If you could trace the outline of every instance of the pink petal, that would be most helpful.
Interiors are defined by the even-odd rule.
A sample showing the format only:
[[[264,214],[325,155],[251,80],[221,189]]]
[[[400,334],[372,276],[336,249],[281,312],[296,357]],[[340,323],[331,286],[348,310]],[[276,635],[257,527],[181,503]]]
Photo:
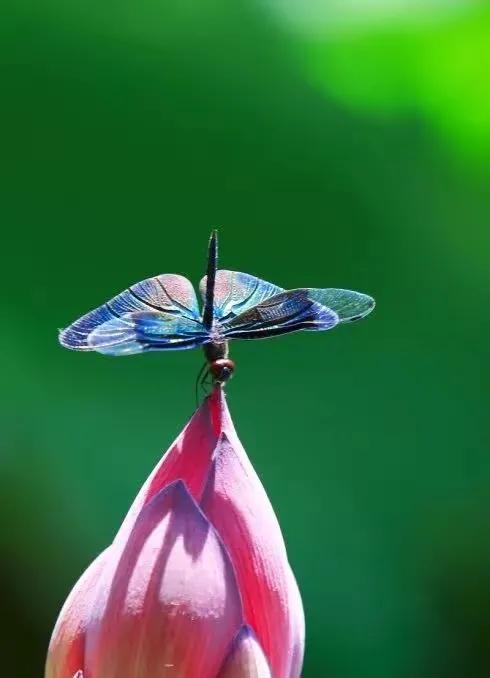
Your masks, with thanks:
[[[189,493],[199,502],[209,471],[213,453],[221,432],[222,396],[221,389],[218,388],[203,402],[176,440],[159,462],[146,481],[135,499],[117,535],[115,540],[125,540],[128,536],[141,509],[162,489],[172,482],[179,479],[184,481]]]
[[[235,638],[231,648],[218,676],[218,678],[272,678],[269,665],[261,648],[251,628],[244,625]]]
[[[300,678],[303,664],[305,643],[305,620],[302,602],[300,592],[291,567],[289,570],[289,601],[290,623],[290,632],[292,640],[292,658],[289,678]]]
[[[88,567],[75,586],[66,601],[60,613],[51,638],[46,665],[45,678],[73,678],[83,666],[84,660],[86,628],[90,618],[92,604],[97,588],[97,583],[108,557],[108,548]]]
[[[112,547],[110,559],[101,579],[100,592],[93,609],[93,623],[87,632],[85,678],[161,678],[167,674],[180,678],[215,678],[228,648],[242,621],[241,603],[232,566],[227,553],[217,535],[188,492],[183,482],[178,481],[161,491],[143,508],[134,525],[125,545]]]
[[[237,437],[227,409],[224,404],[223,435],[214,456],[213,468],[203,495],[201,507],[222,538],[230,555],[236,573],[243,604],[245,622],[253,628],[270,664],[274,678],[298,678],[300,669],[303,641],[304,616],[300,598],[288,561],[284,543],[277,519],[263,487]]]

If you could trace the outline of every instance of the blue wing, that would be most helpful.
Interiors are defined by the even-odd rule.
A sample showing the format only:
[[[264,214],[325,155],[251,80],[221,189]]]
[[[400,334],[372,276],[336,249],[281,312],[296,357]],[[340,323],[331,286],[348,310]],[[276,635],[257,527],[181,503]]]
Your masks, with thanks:
[[[247,310],[284,291],[282,288],[245,273],[223,270],[217,270],[214,291],[214,319],[225,323]],[[205,301],[206,285],[207,277],[203,277],[199,285],[201,296]]]
[[[88,348],[104,354],[117,356],[134,354],[152,350],[178,350],[194,348],[203,344],[210,340],[208,331],[183,317],[155,311],[139,312],[127,313],[118,318],[114,318],[95,328],[87,337]]]
[[[193,348],[209,341],[209,335],[202,325],[194,289],[187,279],[178,275],[166,274],[147,279],[132,286],[98,308],[86,314],[60,333],[59,340],[63,346],[76,350],[91,350],[113,355],[119,355],[137,353],[148,350],[159,350]]]
[[[328,330],[343,322],[350,322],[366,316],[374,307],[374,300],[367,295],[340,289],[314,289],[305,288],[281,292],[231,318],[220,323],[223,334],[226,339],[240,338],[245,339],[264,338],[301,330]]]
[[[221,323],[221,329],[226,339],[240,338],[245,339],[250,339],[280,335],[304,329],[313,330],[327,330],[338,324],[339,318],[333,309],[328,308],[309,298],[307,289],[298,289],[282,292],[232,318],[231,320]]]

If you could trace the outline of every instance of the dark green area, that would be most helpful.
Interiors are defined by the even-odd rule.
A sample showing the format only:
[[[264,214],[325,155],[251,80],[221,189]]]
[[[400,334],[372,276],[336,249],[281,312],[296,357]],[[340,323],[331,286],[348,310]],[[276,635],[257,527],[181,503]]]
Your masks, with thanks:
[[[48,639],[61,604],[83,568],[108,543],[143,479],[183,426],[194,408],[194,381],[203,359],[199,351],[114,358],[63,351],[57,344],[57,330],[133,282],[161,272],[181,272],[197,283],[203,272],[209,228],[220,227],[222,266],[255,274],[285,287],[346,287],[374,295],[379,306],[368,320],[327,333],[293,335],[265,342],[238,342],[231,348],[238,370],[229,387],[229,401],[237,429],[279,515],[308,616],[304,678],[482,678],[490,674],[490,490],[488,337],[490,328],[488,253],[490,248],[488,168],[462,166],[420,117],[369,119],[340,107],[307,83],[293,39],[250,2],[204,2],[197,11],[178,3],[153,15],[157,3],[144,3],[128,23],[111,22],[109,6],[58,4],[53,0],[44,6],[13,1],[0,28],[0,61],[2,69],[1,146],[2,298],[0,344],[3,384],[0,414],[0,478],[3,512],[0,567],[2,578],[2,676],[40,677]]]

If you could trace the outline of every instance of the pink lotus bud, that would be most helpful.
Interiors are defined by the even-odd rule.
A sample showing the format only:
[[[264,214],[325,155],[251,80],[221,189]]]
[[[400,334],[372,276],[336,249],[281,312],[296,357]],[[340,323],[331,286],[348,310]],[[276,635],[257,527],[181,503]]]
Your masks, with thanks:
[[[222,390],[218,388],[207,398],[143,485],[112,544],[95,560],[78,581],[62,609],[50,642],[45,678],[259,678],[299,678],[301,671],[304,642],[304,618],[300,595],[287,558],[284,542],[272,506],[235,432]]]

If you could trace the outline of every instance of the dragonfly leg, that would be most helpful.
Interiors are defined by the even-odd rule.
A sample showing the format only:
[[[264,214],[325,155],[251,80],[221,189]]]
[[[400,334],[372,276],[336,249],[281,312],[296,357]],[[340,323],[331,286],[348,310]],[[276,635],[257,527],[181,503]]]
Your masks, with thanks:
[[[201,368],[196,378],[195,386],[196,406],[197,408],[200,404],[199,399],[199,386],[204,391],[203,383],[207,373],[209,370],[207,361],[205,362]]]
[[[204,373],[201,379],[201,386],[202,390],[206,393],[207,391],[207,387],[211,386],[213,382],[210,371],[209,366],[207,366],[208,368]]]

